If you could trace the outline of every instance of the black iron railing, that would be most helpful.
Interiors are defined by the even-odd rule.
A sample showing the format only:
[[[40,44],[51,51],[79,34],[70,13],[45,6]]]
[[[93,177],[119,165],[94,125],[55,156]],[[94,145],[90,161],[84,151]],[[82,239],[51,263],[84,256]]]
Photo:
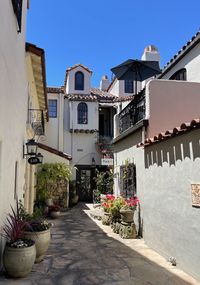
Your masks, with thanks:
[[[45,131],[44,116],[43,110],[35,109],[29,109],[28,112],[28,124],[30,124],[33,130],[35,135],[44,135]]]
[[[138,93],[130,103],[120,112],[119,117],[119,132],[120,134],[127,130],[128,129],[133,126],[138,122],[145,118],[145,89],[144,89],[139,93]]]
[[[18,32],[21,32],[21,28],[22,16],[22,12],[23,0],[12,0],[13,9],[17,19],[18,27]]]

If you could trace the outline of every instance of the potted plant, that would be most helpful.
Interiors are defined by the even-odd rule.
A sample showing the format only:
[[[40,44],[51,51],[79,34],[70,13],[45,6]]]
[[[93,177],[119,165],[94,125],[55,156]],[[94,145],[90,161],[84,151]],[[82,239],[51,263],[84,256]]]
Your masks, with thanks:
[[[54,205],[56,204],[49,206],[48,209],[50,217],[54,219],[58,218],[60,215],[60,206],[58,205]]]
[[[133,222],[133,216],[136,209],[137,205],[139,202],[138,198],[137,197],[137,196],[134,197],[126,200],[124,205],[121,207],[120,211],[122,222],[130,223]]]
[[[51,224],[46,221],[47,220],[40,219],[36,219],[34,220],[30,220],[29,219],[28,224],[25,229],[24,236],[27,238],[34,240],[36,249],[36,257],[35,262],[38,263],[44,259],[44,256],[46,252],[48,249],[51,237],[50,232],[50,230]]]
[[[31,215],[26,212],[26,210],[22,204],[21,200],[20,202],[19,213],[21,217],[22,220],[25,221],[24,236],[34,241],[35,242],[36,252],[36,257],[35,262],[37,263],[43,260],[45,254],[48,248],[50,241],[51,236],[50,235],[50,230],[51,224],[42,218],[41,217],[42,213],[39,208],[36,208],[34,213]]]
[[[107,194],[106,197],[101,205],[104,211],[104,215],[102,217],[102,224],[105,225],[110,225],[112,216],[111,211],[111,207],[113,206],[113,202],[115,198],[113,195]]]
[[[12,207],[12,213],[9,214],[6,220],[6,223],[3,228],[3,235],[6,239],[6,244],[3,255],[3,263],[6,271],[10,276],[15,277],[25,277],[32,269],[36,256],[36,249],[34,241],[30,239],[25,238],[24,229],[26,225],[26,221],[22,220],[20,216],[18,204],[17,202],[17,208],[16,212]]]

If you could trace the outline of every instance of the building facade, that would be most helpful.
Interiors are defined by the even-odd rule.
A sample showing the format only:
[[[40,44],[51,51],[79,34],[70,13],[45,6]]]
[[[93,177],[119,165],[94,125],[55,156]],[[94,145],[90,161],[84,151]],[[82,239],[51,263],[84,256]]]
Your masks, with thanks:
[[[81,64],[77,64],[72,67],[67,69],[66,74],[65,83],[63,87],[59,88],[48,87],[49,122],[47,128],[46,144],[65,153],[68,153],[72,158],[71,165],[75,167],[74,178],[77,182],[78,193],[81,201],[92,201],[92,195],[95,185],[94,181],[95,173],[95,169],[104,170],[109,167],[113,167],[113,153],[111,143],[113,138],[114,124],[114,116],[122,104],[127,104],[132,97],[129,93],[128,96],[120,96],[114,95],[106,91],[110,84],[107,76],[103,76],[100,84],[100,88],[92,88],[91,81],[92,71]]]

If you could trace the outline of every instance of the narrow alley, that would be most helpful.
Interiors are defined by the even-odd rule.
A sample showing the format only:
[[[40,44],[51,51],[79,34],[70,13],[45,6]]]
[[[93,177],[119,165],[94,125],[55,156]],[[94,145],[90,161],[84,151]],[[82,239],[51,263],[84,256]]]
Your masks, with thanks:
[[[53,220],[52,235],[51,243],[45,259],[39,264],[35,264],[31,273],[26,278],[20,279],[13,279],[4,275],[0,277],[0,284],[11,285],[51,285],[55,284],[64,285],[187,285],[191,284],[195,285],[199,284],[192,278],[176,268],[170,265],[166,268],[165,262],[158,258],[156,263],[139,253],[141,247],[141,252],[156,256],[158,255],[146,247],[146,252],[142,240],[116,240],[107,233],[99,226],[101,222],[92,220],[89,215],[91,211],[86,205],[81,203],[62,215],[59,219]],[[110,227],[103,226],[106,231],[110,231]],[[133,250],[134,242],[138,250]],[[133,244],[131,249],[127,244]]]

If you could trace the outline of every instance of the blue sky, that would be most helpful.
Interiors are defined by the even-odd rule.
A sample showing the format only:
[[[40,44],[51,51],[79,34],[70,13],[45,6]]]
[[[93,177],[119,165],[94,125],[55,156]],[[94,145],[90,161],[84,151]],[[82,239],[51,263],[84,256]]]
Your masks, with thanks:
[[[30,9],[27,15],[27,41],[37,45],[45,50],[46,58],[46,73],[48,86],[60,86],[64,84],[65,69],[77,63],[81,63],[93,70],[92,85],[97,88],[102,75],[106,74],[111,78],[111,68],[129,58],[136,58],[140,59],[145,46],[153,43],[158,49],[161,56],[161,67],[166,64],[175,53],[199,30],[200,24],[200,0],[171,0],[165,1],[155,0],[151,1],[121,0],[59,0],[55,1],[45,0],[30,0]]]

